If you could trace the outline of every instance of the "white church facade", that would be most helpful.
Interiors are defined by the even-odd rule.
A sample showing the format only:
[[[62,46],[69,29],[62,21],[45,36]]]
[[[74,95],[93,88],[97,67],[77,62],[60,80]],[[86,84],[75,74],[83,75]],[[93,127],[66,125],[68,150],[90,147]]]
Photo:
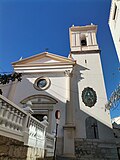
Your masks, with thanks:
[[[117,151],[116,147],[111,123],[110,112],[105,107],[107,99],[103,75],[100,57],[100,50],[96,38],[97,26],[92,24],[85,26],[73,26],[69,29],[70,39],[70,53],[68,58],[56,55],[52,53],[44,52],[18,61],[13,63],[12,64],[15,72],[22,73],[22,81],[13,83],[8,88],[4,87],[3,89],[3,95],[23,109],[24,105],[30,101],[32,104],[33,116],[41,121],[43,116],[47,115],[49,123],[48,131],[54,135],[56,124],[55,114],[56,110],[60,110],[61,116],[59,122],[58,130],[57,149],[57,155],[65,157],[76,157],[76,159],[88,159],[92,160],[108,158],[112,160],[114,159],[117,160]]]

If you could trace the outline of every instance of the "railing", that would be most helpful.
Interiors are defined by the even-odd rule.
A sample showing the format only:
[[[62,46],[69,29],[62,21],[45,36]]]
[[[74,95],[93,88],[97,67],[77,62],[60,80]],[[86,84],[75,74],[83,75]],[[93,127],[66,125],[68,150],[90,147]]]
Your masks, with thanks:
[[[0,96],[0,133],[1,135],[16,139],[20,141],[23,141],[23,134],[24,126],[23,124],[25,123],[27,115],[27,113],[16,105],[14,104],[6,98],[1,95]]]
[[[0,135],[8,137],[24,142],[25,145],[31,146],[36,148],[40,148],[46,150],[47,155],[52,156],[53,156],[54,148],[54,136],[51,135],[46,132],[46,129],[49,123],[47,121],[47,117],[45,116],[42,122],[39,121],[31,115],[31,109],[29,103],[24,110],[16,105],[12,102],[6,98],[4,96],[0,95]]]
[[[30,146],[37,147],[43,149],[44,149],[45,145],[45,140],[46,126],[41,123],[36,119],[34,117],[30,116],[29,119],[29,136],[28,145]]]

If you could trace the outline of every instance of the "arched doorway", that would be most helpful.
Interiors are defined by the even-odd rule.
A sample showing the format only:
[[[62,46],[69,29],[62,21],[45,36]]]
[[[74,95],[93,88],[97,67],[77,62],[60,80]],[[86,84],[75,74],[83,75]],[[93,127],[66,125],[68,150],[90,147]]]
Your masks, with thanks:
[[[52,114],[55,104],[59,102],[54,98],[47,95],[43,95],[39,94],[40,95],[33,95],[28,97],[21,101],[21,105],[22,103],[23,105],[27,103],[29,101],[33,102],[32,103],[32,107],[31,107],[33,111],[33,114],[32,115],[37,119],[40,121],[42,121],[44,116],[46,115],[48,118],[49,125],[48,127],[48,131],[51,132]]]

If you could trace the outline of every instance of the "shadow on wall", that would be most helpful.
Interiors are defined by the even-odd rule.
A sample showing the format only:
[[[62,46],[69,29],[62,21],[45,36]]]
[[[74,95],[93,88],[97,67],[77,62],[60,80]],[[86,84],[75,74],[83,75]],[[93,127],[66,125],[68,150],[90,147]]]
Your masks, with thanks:
[[[19,87],[20,88],[19,92],[22,94],[19,97],[19,102],[17,103],[21,103],[21,107],[29,101],[33,102],[32,103],[32,108],[34,112],[33,115],[34,116],[40,120],[44,115],[46,115],[48,116],[48,120],[50,124],[48,127],[48,129],[51,125],[51,130],[49,133],[55,134],[55,129],[56,123],[55,114],[56,110],[60,110],[61,114],[61,118],[59,123],[58,134],[58,139],[57,152],[58,154],[62,154],[63,150],[63,127],[65,124],[65,119],[66,101],[66,97],[62,97],[64,96],[58,92],[57,87],[56,85],[54,88],[51,87],[46,90],[40,91],[41,90],[36,90],[33,85],[33,82],[27,79],[27,78],[22,82],[21,83]],[[45,75],[40,74],[42,75],[36,76],[35,80],[40,77],[45,76]],[[65,86],[62,86],[61,88],[66,94]],[[54,75],[46,75],[52,77],[57,77]],[[58,74],[58,77],[64,76],[64,74],[62,75]],[[64,98],[64,102],[60,99],[61,97]],[[21,84],[24,83],[24,86]],[[51,86],[53,85],[51,82]],[[59,84],[55,84],[58,85],[59,87]],[[30,78],[32,77],[27,77]],[[26,86],[25,88],[23,87]]]
[[[92,117],[92,113],[90,114],[82,110],[81,109],[80,102],[82,97],[81,96],[80,91],[81,93],[81,88],[79,88],[80,86],[78,85],[80,81],[84,80],[82,73],[83,72],[90,70],[90,69],[77,64],[77,65],[74,66],[73,75],[72,79],[71,80],[71,87],[72,85],[71,93],[72,105],[74,108],[74,113],[76,129],[76,136],[78,136],[82,138],[85,138],[85,135],[82,133],[81,137],[79,134],[81,133],[80,130],[84,131],[82,132],[87,132],[86,135],[88,139],[106,139],[107,138],[109,137],[114,138],[112,129],[108,127],[108,126],[104,124],[94,117]],[[108,137],[106,134],[105,138],[104,137],[104,134],[102,134],[103,129],[106,133],[109,133]],[[98,130],[100,131],[100,135],[103,135],[103,136],[99,136]]]

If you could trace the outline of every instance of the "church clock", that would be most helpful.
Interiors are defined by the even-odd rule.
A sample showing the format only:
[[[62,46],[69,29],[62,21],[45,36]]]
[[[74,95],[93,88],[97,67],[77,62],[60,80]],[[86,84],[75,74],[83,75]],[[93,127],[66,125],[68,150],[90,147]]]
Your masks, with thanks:
[[[96,93],[92,88],[88,87],[86,89],[85,87],[83,91],[82,92],[82,100],[86,106],[90,107],[94,106],[97,100],[97,97]]]

